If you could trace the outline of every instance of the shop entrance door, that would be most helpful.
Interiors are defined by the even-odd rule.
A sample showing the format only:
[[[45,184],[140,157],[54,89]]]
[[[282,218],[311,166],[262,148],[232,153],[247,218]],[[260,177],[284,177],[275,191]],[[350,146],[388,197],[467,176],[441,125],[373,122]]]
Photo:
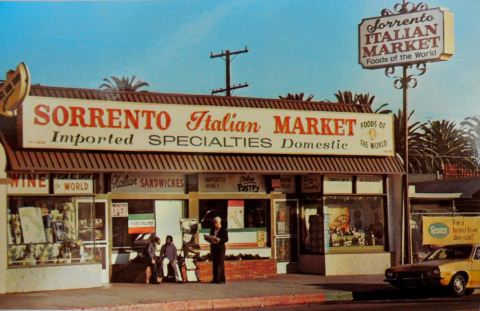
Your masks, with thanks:
[[[78,219],[77,219],[79,239],[83,240],[83,245],[88,254],[92,254],[96,261],[102,264],[101,282],[105,284],[109,283],[110,265],[110,256],[108,256],[109,242],[108,234],[107,211],[108,201],[104,199],[78,199],[76,202]]]
[[[284,199],[280,200],[274,200],[275,220],[275,232],[274,237],[275,253],[275,257],[277,261],[277,273],[285,273],[296,270],[296,263],[298,259],[299,250],[298,247],[298,207],[299,203],[297,199]]]

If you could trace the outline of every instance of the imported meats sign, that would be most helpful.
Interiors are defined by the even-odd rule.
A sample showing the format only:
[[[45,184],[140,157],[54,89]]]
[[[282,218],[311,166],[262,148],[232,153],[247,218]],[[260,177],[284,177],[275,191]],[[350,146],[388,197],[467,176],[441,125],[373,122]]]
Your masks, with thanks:
[[[235,107],[132,103],[78,99],[39,97],[28,97],[23,104],[21,113],[23,146],[27,148],[64,149],[171,152],[286,154],[394,156],[393,119],[391,114],[355,113],[245,108]]]
[[[445,9],[435,8],[436,9],[425,10],[404,14],[400,14],[363,19],[359,26],[359,63],[366,69],[380,68],[404,64],[448,60],[454,53],[454,22],[453,13]]]

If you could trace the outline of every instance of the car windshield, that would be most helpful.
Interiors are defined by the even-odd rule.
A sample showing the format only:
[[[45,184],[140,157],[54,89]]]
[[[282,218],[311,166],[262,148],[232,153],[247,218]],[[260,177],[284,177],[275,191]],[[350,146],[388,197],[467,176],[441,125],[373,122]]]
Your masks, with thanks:
[[[438,249],[433,252],[425,259],[426,261],[433,260],[445,260],[445,259],[449,260],[468,259],[470,256],[472,249],[472,245],[454,245],[450,246],[445,246]]]

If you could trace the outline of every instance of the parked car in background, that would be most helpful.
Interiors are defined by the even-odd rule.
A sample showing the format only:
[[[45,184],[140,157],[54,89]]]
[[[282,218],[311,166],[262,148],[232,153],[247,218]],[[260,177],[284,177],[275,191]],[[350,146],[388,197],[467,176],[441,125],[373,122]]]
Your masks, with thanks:
[[[480,288],[480,244],[464,244],[462,245],[454,245],[442,246],[431,253],[421,262],[407,265],[395,266],[386,270],[385,274],[386,278],[385,281],[398,288],[419,287],[443,287],[448,288],[453,296],[460,296],[472,294],[475,288]]]

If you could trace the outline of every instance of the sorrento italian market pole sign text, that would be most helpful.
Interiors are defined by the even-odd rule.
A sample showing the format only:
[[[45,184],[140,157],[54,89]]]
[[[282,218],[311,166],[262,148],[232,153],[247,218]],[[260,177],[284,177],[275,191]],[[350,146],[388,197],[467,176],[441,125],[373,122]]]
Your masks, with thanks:
[[[319,155],[356,155],[389,156],[394,155],[393,118],[391,114],[358,113],[265,109],[235,107],[153,104],[29,96],[23,103],[21,113],[23,146],[27,148],[135,151],[207,152],[218,153],[306,154]]]
[[[359,26],[359,62],[365,69],[371,69],[415,63],[448,60],[454,53],[454,22],[453,13],[445,9],[435,8],[407,13],[363,19]]]

